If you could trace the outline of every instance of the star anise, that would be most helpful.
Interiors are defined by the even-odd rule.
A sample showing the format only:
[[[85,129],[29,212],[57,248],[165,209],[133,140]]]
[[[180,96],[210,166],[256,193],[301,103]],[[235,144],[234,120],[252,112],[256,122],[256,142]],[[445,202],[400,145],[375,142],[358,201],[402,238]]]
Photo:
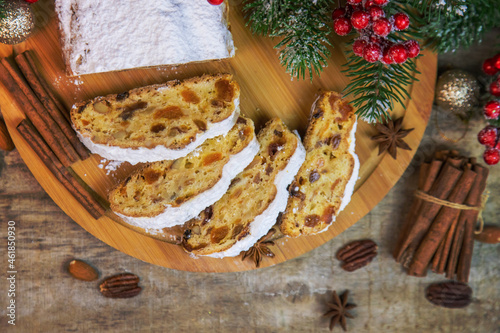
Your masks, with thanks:
[[[389,120],[383,123],[378,123],[375,125],[376,129],[381,133],[370,138],[374,141],[379,143],[379,156],[387,150],[391,156],[395,159],[397,158],[397,148],[408,150],[412,150],[407,143],[403,141],[403,138],[407,136],[415,128],[409,129],[402,129],[403,117],[393,120]]]
[[[346,324],[346,318],[354,318],[348,311],[356,307],[356,305],[347,303],[348,300],[349,290],[346,290],[339,298],[335,290],[333,293],[333,298],[332,303],[327,303],[327,306],[331,309],[323,316],[331,316],[330,325],[330,330],[334,330],[333,329],[338,322],[344,331],[347,331]]]
[[[242,257],[242,261],[246,259],[247,257],[253,259],[254,262],[257,268],[259,267],[264,255],[270,257],[274,257],[274,253],[267,247],[270,246],[275,245],[274,241],[269,240],[274,234],[277,231],[273,228],[264,236],[260,239],[248,250],[243,253]]]

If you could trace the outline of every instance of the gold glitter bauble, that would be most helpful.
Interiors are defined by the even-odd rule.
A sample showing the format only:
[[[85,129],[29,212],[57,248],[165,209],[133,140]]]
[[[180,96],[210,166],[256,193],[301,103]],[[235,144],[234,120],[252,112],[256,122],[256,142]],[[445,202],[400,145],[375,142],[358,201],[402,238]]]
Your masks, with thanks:
[[[22,42],[27,39],[34,29],[34,17],[29,4],[23,0],[11,0],[5,1],[2,6],[3,12],[3,16],[0,20],[0,43],[9,44],[16,44]]]
[[[435,94],[435,98],[436,104],[446,111],[449,111],[459,115],[464,115],[474,107],[478,102],[480,87],[479,83],[473,75],[463,70],[449,70],[440,76],[437,82]]]

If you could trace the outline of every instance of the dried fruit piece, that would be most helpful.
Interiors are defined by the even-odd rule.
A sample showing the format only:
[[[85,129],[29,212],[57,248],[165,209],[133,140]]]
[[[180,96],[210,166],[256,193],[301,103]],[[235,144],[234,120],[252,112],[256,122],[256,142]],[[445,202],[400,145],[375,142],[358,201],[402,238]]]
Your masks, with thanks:
[[[377,254],[377,244],[371,240],[358,240],[350,243],[346,245],[339,250],[336,255],[337,259],[343,261],[341,267],[345,270],[351,272],[363,267],[369,264]]]
[[[99,275],[97,271],[91,266],[87,263],[83,261],[75,259],[70,262],[68,266],[68,271],[74,278],[85,281],[93,281],[98,279]]]
[[[426,298],[432,303],[438,306],[449,308],[462,308],[468,306],[471,302],[472,290],[467,284],[459,282],[450,281],[450,282],[435,283],[428,286],[426,293]]]
[[[133,297],[137,295],[141,292],[142,288],[138,285],[139,281],[139,277],[134,274],[130,273],[123,273],[108,278],[103,281],[100,285],[100,291],[105,297],[114,298],[129,298]]]

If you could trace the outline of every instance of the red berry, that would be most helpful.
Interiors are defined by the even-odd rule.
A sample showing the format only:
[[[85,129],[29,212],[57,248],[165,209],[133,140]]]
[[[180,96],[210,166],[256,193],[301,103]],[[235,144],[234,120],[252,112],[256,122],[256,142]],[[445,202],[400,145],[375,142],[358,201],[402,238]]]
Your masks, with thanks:
[[[367,12],[363,11],[354,11],[351,17],[351,22],[353,27],[358,30],[361,30],[367,27],[370,21],[370,16]]]
[[[373,24],[373,31],[376,35],[384,37],[388,35],[391,32],[392,28],[391,24],[389,20],[385,18],[378,18]]]
[[[493,61],[495,66],[497,70],[500,70],[500,54],[497,54],[494,58],[493,56]]]
[[[408,56],[409,58],[413,58],[419,55],[420,51],[420,47],[418,42],[414,40],[409,40],[405,42],[404,45],[408,52]]]
[[[332,19],[334,20],[339,17],[345,16],[346,12],[345,8],[340,7],[335,9],[332,14]]]
[[[352,28],[350,21],[346,18],[344,17],[340,17],[334,20],[334,30],[338,35],[343,36],[347,35],[351,30]]]
[[[495,65],[494,59],[492,58],[485,60],[482,65],[482,70],[488,75],[495,75],[498,70]]]
[[[366,46],[364,50],[363,57],[367,62],[373,63],[379,60],[382,54],[382,51],[379,45],[372,43],[371,43]]]
[[[386,5],[389,1],[390,0],[373,0],[374,3],[380,6]]]
[[[495,96],[500,97],[500,81],[498,80],[494,81],[490,84],[490,93]]]
[[[214,5],[219,5],[223,3],[223,0],[207,0],[209,4]]]
[[[489,165],[493,165],[497,164],[500,160],[500,154],[499,150],[493,148],[489,148],[484,152],[483,156],[485,163],[487,163]]]
[[[24,0],[29,3],[34,3],[38,1],[39,0]]]
[[[390,57],[389,50],[390,48],[388,47],[384,49],[382,57],[380,61],[384,64],[389,65],[394,63],[391,56]]]
[[[379,18],[384,17],[385,17],[385,13],[383,9],[378,6],[369,6],[368,9],[367,9],[370,16],[373,21]]]
[[[402,13],[398,13],[394,15],[393,14],[394,25],[396,29],[401,30],[408,28],[410,22],[409,18],[406,14]]]
[[[485,104],[483,109],[484,113],[484,116],[488,119],[498,119],[500,115],[500,102],[496,101],[490,101]]]
[[[349,3],[354,5],[362,3],[362,0],[348,0],[348,4]]]
[[[374,1],[372,0],[368,0],[364,3],[363,7],[366,8],[368,8],[374,5]]]
[[[494,147],[497,140],[497,129],[493,126],[489,125],[482,129],[478,134],[478,139],[479,143],[488,147]]]
[[[406,49],[403,45],[399,44],[395,44],[389,48],[389,55],[395,63],[399,64],[403,63],[407,60],[408,56],[408,53]]]
[[[368,43],[366,40],[360,39],[356,39],[354,42],[352,47],[353,49],[354,54],[360,57],[363,57],[365,47],[369,44]]]

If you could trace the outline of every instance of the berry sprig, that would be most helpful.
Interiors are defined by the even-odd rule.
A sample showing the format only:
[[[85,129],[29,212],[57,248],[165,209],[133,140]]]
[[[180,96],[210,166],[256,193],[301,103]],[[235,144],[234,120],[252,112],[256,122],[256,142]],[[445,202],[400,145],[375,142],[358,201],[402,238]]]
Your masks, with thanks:
[[[497,74],[500,72],[500,53],[493,57],[485,60],[482,65],[483,72],[492,77],[492,81],[489,86],[489,91],[492,96],[500,97],[500,75]]]
[[[387,19],[383,7],[388,4],[389,0],[348,0],[346,7],[340,7],[334,10],[332,14],[334,31],[340,36],[344,36],[350,33],[353,28],[361,35],[353,41],[353,53],[371,63],[379,61],[386,65],[395,64],[402,64],[409,58],[413,58],[418,56],[420,52],[420,47],[417,41],[413,40],[404,41],[400,40],[396,42],[391,37],[391,41],[386,37],[393,31],[402,31],[409,27],[410,21],[407,14],[400,12],[393,15]]]
[[[484,160],[488,165],[492,165],[497,164],[500,160],[500,100],[491,100],[484,105],[483,110],[483,114],[486,119],[491,123],[481,130],[478,134],[478,140],[480,144],[484,145],[486,149],[483,155]]]
[[[493,57],[485,60],[482,65],[483,72],[492,77],[492,81],[489,85],[489,93],[494,97],[483,106],[483,115],[489,124],[478,133],[478,142],[486,147],[483,157],[484,161],[489,165],[494,165],[500,162],[500,99],[495,99],[495,97],[500,97],[500,53]]]

